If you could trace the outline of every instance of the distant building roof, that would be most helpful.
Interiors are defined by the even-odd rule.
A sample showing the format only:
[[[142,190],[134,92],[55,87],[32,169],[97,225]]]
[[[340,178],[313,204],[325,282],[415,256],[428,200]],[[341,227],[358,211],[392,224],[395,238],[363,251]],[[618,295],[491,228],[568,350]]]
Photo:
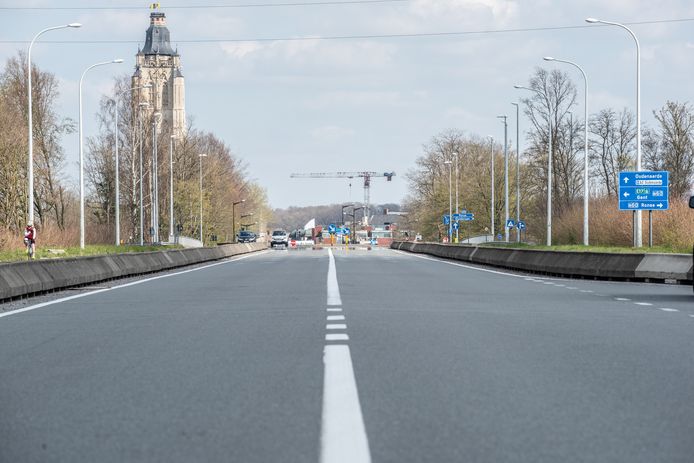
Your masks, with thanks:
[[[141,53],[145,55],[158,55],[175,56],[176,52],[170,47],[170,34],[168,29],[166,26],[166,18],[164,13],[158,12],[152,12],[150,15],[150,25],[146,32],[146,41]]]

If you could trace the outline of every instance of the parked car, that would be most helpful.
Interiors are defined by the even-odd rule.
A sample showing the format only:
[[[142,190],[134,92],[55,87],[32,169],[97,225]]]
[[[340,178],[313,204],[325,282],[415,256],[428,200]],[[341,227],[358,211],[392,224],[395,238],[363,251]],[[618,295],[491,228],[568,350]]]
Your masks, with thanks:
[[[256,242],[257,239],[256,234],[250,231],[243,230],[238,233],[237,238],[237,242],[242,243]]]
[[[270,243],[272,247],[283,245],[287,247],[289,243],[289,237],[286,231],[279,229],[273,231],[272,234]]]

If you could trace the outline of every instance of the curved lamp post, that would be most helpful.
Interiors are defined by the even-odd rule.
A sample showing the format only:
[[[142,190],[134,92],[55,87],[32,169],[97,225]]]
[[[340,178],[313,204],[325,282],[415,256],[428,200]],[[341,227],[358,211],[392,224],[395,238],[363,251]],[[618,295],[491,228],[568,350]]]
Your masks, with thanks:
[[[79,83],[79,171],[80,193],[80,248],[85,249],[85,228],[84,205],[84,175],[83,134],[82,85],[87,72],[96,67],[112,64],[118,64],[123,63],[123,59],[115,59],[110,61],[102,62],[94,64],[86,68],[82,74]]]
[[[32,97],[32,75],[31,54],[34,43],[43,34],[50,31],[67,28],[79,28],[83,25],[79,23],[72,23],[64,25],[49,27],[42,30],[33,37],[29,45],[27,55],[27,75],[28,121],[28,221],[33,224],[34,218],[34,195],[33,152],[33,120]]]
[[[546,239],[547,246],[551,246],[552,240],[552,177],[553,173],[552,164],[552,125],[551,118],[552,120],[551,102],[548,106],[548,148],[547,187],[548,191],[547,198],[547,241]],[[539,95],[544,96],[541,92],[535,89],[519,85],[514,85],[514,88],[518,89],[522,89],[534,92]]]
[[[642,167],[642,145],[641,141],[642,137],[641,130],[641,104],[640,100],[641,88],[640,64],[641,60],[640,44],[637,37],[631,29],[625,25],[620,23],[610,21],[606,21],[594,18],[586,18],[585,22],[592,23],[596,23],[615,26],[619,27],[627,31],[634,40],[636,47],[636,126],[637,132],[636,139],[637,149],[636,170],[640,171]],[[642,211],[638,210],[634,212],[636,217],[635,224],[635,228],[634,247],[642,247]]]
[[[544,61],[551,61],[568,64],[578,69],[582,74],[584,81],[584,207],[583,230],[583,244],[588,247],[589,243],[589,169],[588,146],[588,80],[586,74],[580,65],[570,61],[549,57],[544,57]]]

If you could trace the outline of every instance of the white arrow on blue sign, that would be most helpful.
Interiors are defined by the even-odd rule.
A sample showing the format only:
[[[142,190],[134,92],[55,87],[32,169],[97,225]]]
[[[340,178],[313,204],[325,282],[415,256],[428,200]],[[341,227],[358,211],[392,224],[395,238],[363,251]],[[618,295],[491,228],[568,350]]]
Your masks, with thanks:
[[[328,229],[329,233],[335,233],[336,231],[336,225],[334,224],[329,224]]]
[[[523,230],[527,227],[526,226],[525,222],[521,220],[522,221],[518,221],[518,223],[516,225],[518,229]]]
[[[453,230],[458,230],[460,225],[459,224],[458,222],[454,222],[452,226]]]
[[[512,219],[508,219],[506,223],[506,227],[509,228],[514,228],[515,226],[515,221]]]
[[[669,209],[669,173],[666,171],[628,171],[619,173],[619,210],[665,210]]]

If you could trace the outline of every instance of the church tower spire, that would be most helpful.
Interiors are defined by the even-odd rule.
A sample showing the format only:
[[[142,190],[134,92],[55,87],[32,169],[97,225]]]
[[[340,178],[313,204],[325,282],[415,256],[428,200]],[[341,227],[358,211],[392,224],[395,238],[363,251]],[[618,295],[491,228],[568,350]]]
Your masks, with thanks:
[[[139,102],[149,102],[148,113],[160,112],[162,116],[159,123],[168,129],[176,136],[182,136],[185,131],[185,99],[184,78],[181,68],[180,55],[170,46],[170,33],[166,23],[166,17],[165,13],[158,11],[158,4],[152,4],[153,10],[150,14],[150,24],[145,36],[145,46],[136,53],[136,67],[132,79],[132,88],[152,84],[152,88],[135,92],[135,96],[140,95]]]

